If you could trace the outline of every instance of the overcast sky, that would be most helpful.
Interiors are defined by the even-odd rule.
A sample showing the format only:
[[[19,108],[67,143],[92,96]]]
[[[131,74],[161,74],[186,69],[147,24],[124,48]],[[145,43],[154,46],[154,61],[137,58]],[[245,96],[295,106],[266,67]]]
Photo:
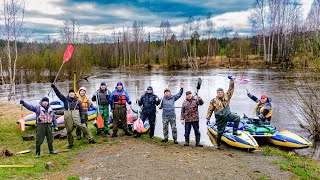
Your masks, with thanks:
[[[80,31],[83,33],[88,33],[90,37],[102,37],[111,35],[114,28],[118,31],[125,27],[132,27],[134,20],[143,21],[146,31],[155,34],[159,33],[159,26],[162,20],[169,20],[174,34],[180,35],[182,25],[189,16],[193,16],[197,18],[205,19],[209,11],[213,14],[212,20],[217,30],[223,27],[230,27],[241,35],[250,35],[251,29],[248,19],[250,14],[248,10],[252,7],[253,0],[133,0],[129,1],[121,0],[98,0],[94,1],[86,0],[26,0],[26,7],[25,26],[33,30],[30,40],[42,41],[46,35],[50,35],[54,38],[59,38],[59,31],[63,25],[63,22],[67,19],[74,18],[80,23]],[[312,0],[302,0],[304,17],[310,9]],[[157,36],[153,35],[153,41]]]

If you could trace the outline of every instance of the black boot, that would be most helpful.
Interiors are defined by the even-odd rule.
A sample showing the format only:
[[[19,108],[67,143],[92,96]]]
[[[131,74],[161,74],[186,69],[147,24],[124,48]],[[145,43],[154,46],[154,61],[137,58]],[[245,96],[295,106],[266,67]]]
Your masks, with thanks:
[[[168,142],[168,138],[167,140],[166,138],[161,141],[162,142]]]
[[[117,130],[114,130],[112,136],[110,137],[117,137]]]
[[[126,134],[124,135],[128,136],[132,136],[132,134],[128,131],[124,133]]]
[[[40,156],[40,146],[36,146],[36,158],[39,158]]]
[[[199,147],[203,147],[202,143],[201,145],[200,142],[200,134],[196,136],[196,146]]]
[[[189,146],[189,136],[185,136],[185,142],[184,146]]]
[[[58,152],[53,150],[53,146],[52,143],[48,143],[48,147],[50,155],[51,154],[58,154]]]
[[[89,142],[91,144],[96,144],[97,143],[94,139],[90,139]]]
[[[219,138],[218,136],[216,140],[217,144],[217,149],[221,149],[221,137]]]

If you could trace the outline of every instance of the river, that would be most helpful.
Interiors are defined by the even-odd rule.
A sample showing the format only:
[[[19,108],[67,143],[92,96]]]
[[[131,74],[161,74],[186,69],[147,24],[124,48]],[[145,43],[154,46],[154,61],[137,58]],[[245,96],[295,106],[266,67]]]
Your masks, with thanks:
[[[253,94],[259,97],[263,92],[272,98],[273,114],[271,124],[278,129],[286,129],[308,138],[307,132],[299,127],[297,123],[291,118],[288,110],[292,105],[286,101],[288,91],[292,88],[284,76],[290,76],[293,80],[297,73],[286,74],[272,69],[247,69],[243,70],[233,69],[223,69],[193,70],[173,70],[173,71],[157,69],[149,70],[117,70],[99,69],[94,71],[94,75],[88,78],[88,82],[84,80],[79,82],[79,87],[83,86],[87,88],[87,93],[91,96],[98,88],[101,82],[105,81],[109,89],[113,90],[119,81],[123,82],[125,90],[127,90],[132,101],[134,103],[137,96],[135,90],[137,86],[139,96],[141,96],[149,85],[153,86],[155,94],[162,98],[163,96],[163,91],[168,85],[173,95],[179,92],[179,83],[184,81],[185,85],[183,96],[174,104],[178,107],[181,106],[185,98],[185,93],[187,90],[196,91],[197,81],[199,77],[203,80],[198,95],[204,99],[204,105],[199,107],[200,117],[200,122],[201,140],[203,144],[212,145],[207,135],[205,116],[207,112],[210,100],[215,97],[217,88],[220,87],[227,91],[229,83],[228,75],[232,75],[235,77],[242,77],[249,78],[250,82],[246,84],[236,83],[234,93],[230,105],[232,111],[237,113],[242,116],[244,112],[247,116],[254,116],[254,111],[255,103],[247,97],[246,88]],[[31,103],[36,104],[42,96],[46,96],[50,88],[50,83],[32,83],[23,86],[24,100]],[[180,122],[180,117],[181,109],[176,107],[178,136],[178,141],[184,142],[184,127]],[[162,117],[161,119],[162,110],[157,109],[157,116],[155,136],[163,137],[162,124]],[[61,90],[63,94],[67,94],[69,87],[72,87],[72,81],[56,82],[57,87]],[[0,95],[0,100],[6,100],[7,92],[3,85],[1,86]],[[299,150],[299,154],[310,154],[309,150]],[[53,92],[50,98],[55,100],[59,98],[56,97]],[[192,129],[191,134],[191,140],[194,140],[194,134]],[[17,89],[17,94],[20,94],[20,88],[18,84]],[[210,121],[215,121],[213,116]],[[172,140],[171,132],[169,136]],[[16,99],[20,99],[19,95]]]

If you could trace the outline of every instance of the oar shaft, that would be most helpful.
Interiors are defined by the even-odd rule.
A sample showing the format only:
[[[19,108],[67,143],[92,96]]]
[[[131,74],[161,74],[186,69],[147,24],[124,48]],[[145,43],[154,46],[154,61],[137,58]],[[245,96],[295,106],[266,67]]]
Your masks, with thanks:
[[[56,81],[58,76],[59,75],[64,63],[62,63],[58,72],[53,82],[53,85]],[[48,94],[48,97],[51,92],[52,88],[51,88]]]

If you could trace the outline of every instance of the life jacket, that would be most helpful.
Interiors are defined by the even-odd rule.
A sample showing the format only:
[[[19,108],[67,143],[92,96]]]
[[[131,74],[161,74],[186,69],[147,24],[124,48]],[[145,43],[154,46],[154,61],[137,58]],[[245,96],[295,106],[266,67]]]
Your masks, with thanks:
[[[82,106],[84,111],[87,111],[89,107],[89,103],[88,99],[86,95],[83,97],[79,94],[77,94],[77,96],[79,100],[82,104]]]
[[[124,91],[123,90],[121,95],[118,94],[118,91],[116,91],[114,97],[115,95],[115,103],[121,105],[126,105],[126,96]],[[116,101],[117,99],[117,103]]]
[[[109,100],[110,94],[108,89],[107,89],[103,92],[100,90],[99,90],[97,95],[98,99],[99,105],[107,105],[109,104]]]
[[[259,111],[259,107],[262,105],[259,101],[256,105],[255,111],[256,109],[257,114],[262,114],[262,113],[266,107],[267,103],[265,103],[260,109],[260,113]],[[272,115],[272,108],[270,109],[268,114],[264,116],[266,119],[270,118]]]
[[[52,123],[53,117],[53,113],[54,113],[52,109],[51,108],[50,106],[48,109],[46,113],[46,109],[44,107],[40,106],[39,105],[39,109],[40,113],[37,118],[37,123],[41,124],[44,123]]]

